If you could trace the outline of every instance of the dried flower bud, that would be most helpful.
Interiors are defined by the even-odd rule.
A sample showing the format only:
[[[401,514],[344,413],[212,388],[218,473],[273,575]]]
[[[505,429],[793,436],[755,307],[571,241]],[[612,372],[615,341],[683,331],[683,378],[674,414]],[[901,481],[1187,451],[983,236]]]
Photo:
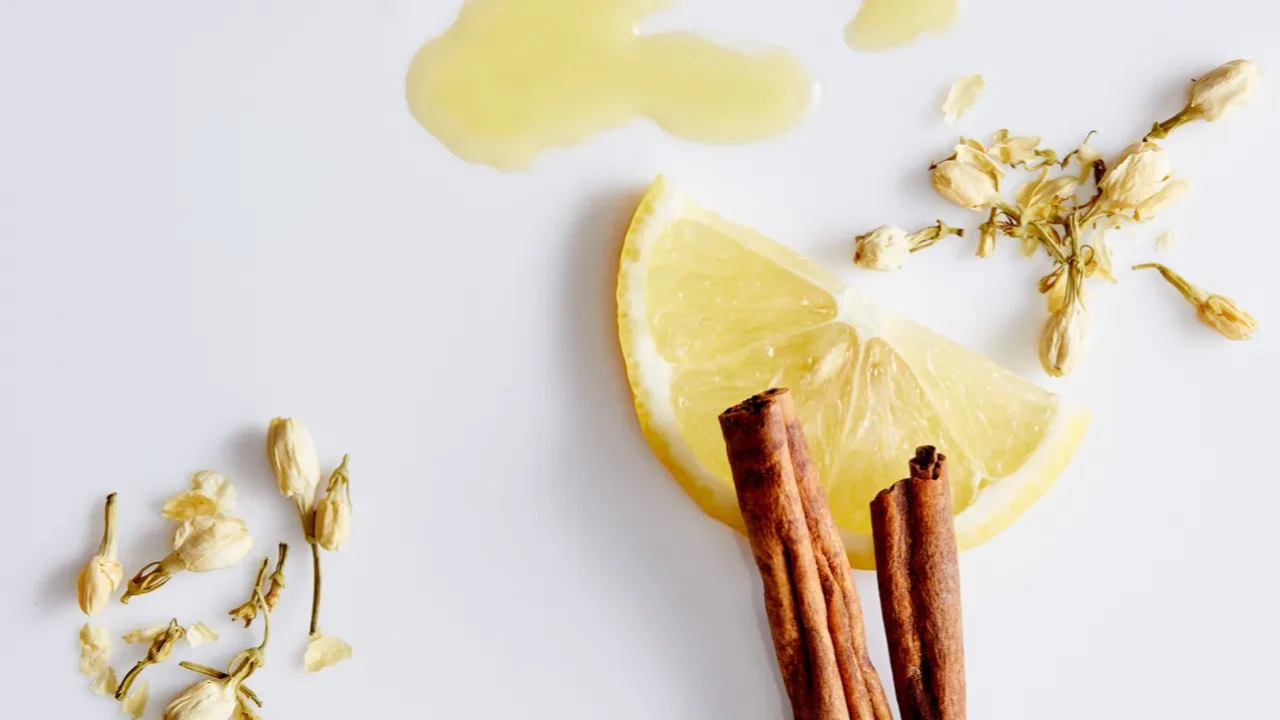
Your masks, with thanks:
[[[163,516],[181,521],[201,516],[226,515],[234,510],[236,497],[235,489],[227,478],[216,472],[208,470],[194,472],[190,479],[192,488],[167,499],[162,509]]]
[[[1229,112],[1244,105],[1253,97],[1260,80],[1260,72],[1255,63],[1241,59],[1228,62],[1194,81],[1190,89],[1188,107],[1201,119],[1208,121],[1216,121]]]
[[[174,533],[174,551],[187,570],[194,572],[204,572],[222,569],[233,566],[246,556],[253,546],[254,541],[242,519],[228,517],[198,517],[183,522]]]
[[[238,705],[237,690],[238,685],[229,677],[220,680],[212,679],[203,680],[189,687],[180,694],[167,706],[162,715],[162,720],[229,720],[237,710]]]
[[[1148,269],[1155,269],[1189,301],[1195,306],[1198,318],[1204,323],[1228,339],[1240,341],[1249,339],[1257,329],[1258,325],[1255,319],[1247,312],[1240,308],[1231,300],[1224,296],[1208,293],[1186,281],[1183,277],[1162,264],[1148,263],[1134,266],[1133,270]]]
[[[1167,152],[1152,142],[1141,142],[1127,149],[1122,155],[1121,161],[1106,174],[1099,186],[1102,194],[1101,202],[1108,210],[1120,212],[1134,211],[1141,208],[1150,213],[1153,203],[1161,205],[1168,201],[1161,194],[1172,182],[1172,165]]]
[[[281,492],[284,496],[298,498],[309,508],[320,480],[319,460],[310,434],[302,424],[292,418],[278,418],[270,421],[267,438],[267,454]]]
[[[174,536],[174,551],[160,561],[147,564],[129,581],[128,588],[120,600],[127,603],[131,597],[158,590],[175,574],[182,571],[204,572],[226,568],[238,563],[253,547],[253,539],[242,519],[218,516],[200,516],[184,521],[176,530]]]
[[[319,502],[315,510],[314,529],[316,540],[327,551],[338,551],[349,538],[351,509],[348,469],[349,456],[344,456],[342,463],[335,469],[330,477],[325,497]]]
[[[1082,301],[1073,297],[1068,300],[1064,306],[1050,316],[1042,332],[1039,349],[1040,360],[1045,371],[1051,376],[1062,377],[1071,373],[1087,351],[1090,326],[1090,319]]]
[[[97,614],[107,603],[111,594],[119,585],[123,578],[124,570],[117,558],[116,525],[116,494],[112,493],[106,498],[105,511],[104,530],[98,553],[92,557],[78,575],[77,582],[77,597],[79,606],[83,613],[90,616]]]
[[[897,270],[903,266],[910,252],[910,245],[907,232],[897,226],[885,225],[855,238],[854,263],[860,267],[871,270]],[[317,523],[319,513],[317,509]]]
[[[996,183],[989,175],[974,167],[956,160],[948,160],[937,165],[932,172],[932,180],[935,190],[944,197],[957,205],[973,210],[978,210],[991,204],[998,199]]]

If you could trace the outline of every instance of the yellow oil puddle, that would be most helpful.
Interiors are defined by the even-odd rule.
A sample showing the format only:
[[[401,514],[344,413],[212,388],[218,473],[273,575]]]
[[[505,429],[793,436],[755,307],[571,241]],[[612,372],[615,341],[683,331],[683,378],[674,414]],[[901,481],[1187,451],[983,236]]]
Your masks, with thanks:
[[[413,60],[407,75],[407,99],[414,118],[452,152],[465,160],[511,171],[528,168],[544,148],[574,145],[597,133],[640,117],[650,118],[671,135],[690,140],[717,143],[745,143],[780,134],[803,120],[814,94],[814,81],[797,59],[781,49],[749,54],[726,48],[688,31],[641,35],[636,27],[646,16],[669,6],[673,0],[468,0],[449,29],[425,45]]]

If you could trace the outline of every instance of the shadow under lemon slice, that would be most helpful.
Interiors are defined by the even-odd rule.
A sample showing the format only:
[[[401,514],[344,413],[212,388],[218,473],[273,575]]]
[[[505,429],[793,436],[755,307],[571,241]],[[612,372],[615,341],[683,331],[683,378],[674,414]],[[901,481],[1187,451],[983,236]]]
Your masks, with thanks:
[[[1007,527],[1052,485],[1077,447],[1089,422],[1087,413],[1070,410],[1059,398],[983,357],[916,324],[863,301],[819,265],[745,227],[734,224],[688,201],[659,177],[639,205],[624,241],[617,286],[619,337],[640,423],[655,453],[704,511],[738,530],[743,529],[717,419],[721,411],[771,386],[791,389],[853,566],[868,569],[874,564],[868,504],[877,492],[903,477],[917,445],[933,444],[948,455],[961,550],[978,545]]]

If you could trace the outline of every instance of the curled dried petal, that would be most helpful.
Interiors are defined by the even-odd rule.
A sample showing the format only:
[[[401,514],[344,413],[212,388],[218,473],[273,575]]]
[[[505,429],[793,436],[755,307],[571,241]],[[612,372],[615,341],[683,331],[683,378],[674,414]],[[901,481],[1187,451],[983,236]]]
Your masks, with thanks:
[[[352,647],[337,637],[317,633],[310,638],[304,659],[304,666],[307,672],[317,672],[352,657]]]

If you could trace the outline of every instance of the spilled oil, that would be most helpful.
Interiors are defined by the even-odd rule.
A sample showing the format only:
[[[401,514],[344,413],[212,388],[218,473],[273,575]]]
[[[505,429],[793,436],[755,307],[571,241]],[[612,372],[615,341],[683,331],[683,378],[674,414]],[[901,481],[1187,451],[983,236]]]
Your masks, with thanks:
[[[416,120],[460,158],[506,170],[523,170],[547,147],[573,145],[596,133],[640,117],[650,118],[671,134],[688,140],[722,143],[743,143],[779,134],[800,122],[811,103],[815,83],[794,56],[778,49],[751,54],[731,50],[687,31],[640,35],[636,27],[648,15],[669,6],[673,0],[467,0],[450,29],[424,46],[413,60],[407,75],[407,101]]]
[[[856,50],[878,51],[911,44],[921,32],[942,33],[949,29],[958,15],[958,0],[865,0],[855,18],[846,28],[845,35],[847,43]]]

